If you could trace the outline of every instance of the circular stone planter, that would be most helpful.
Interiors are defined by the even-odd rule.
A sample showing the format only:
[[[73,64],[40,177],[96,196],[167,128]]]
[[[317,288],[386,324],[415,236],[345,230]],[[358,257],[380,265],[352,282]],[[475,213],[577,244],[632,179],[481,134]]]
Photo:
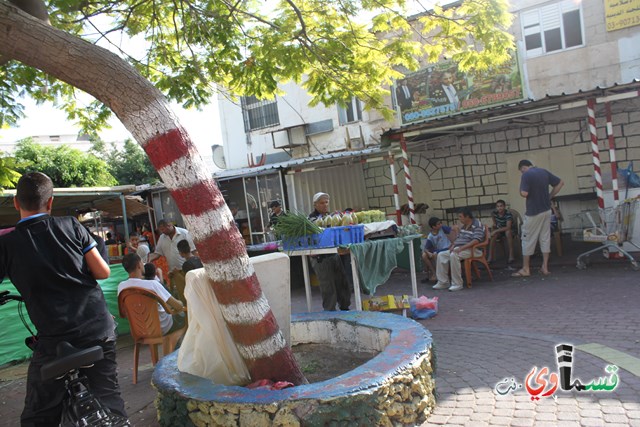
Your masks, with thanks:
[[[160,425],[166,426],[318,426],[374,426],[415,425],[424,421],[435,405],[435,383],[432,377],[433,370],[432,341],[430,332],[417,322],[394,314],[351,311],[296,314],[292,316],[291,333],[292,344],[314,343],[364,352],[380,352],[375,357],[353,370],[329,380],[275,391],[253,390],[243,387],[214,384],[210,380],[177,371],[177,351],[163,358],[156,367],[152,381],[158,392],[156,403]]]

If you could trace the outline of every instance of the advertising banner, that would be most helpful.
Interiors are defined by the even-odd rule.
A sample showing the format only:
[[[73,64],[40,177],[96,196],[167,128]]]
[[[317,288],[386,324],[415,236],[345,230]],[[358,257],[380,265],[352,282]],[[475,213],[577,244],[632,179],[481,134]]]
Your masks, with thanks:
[[[394,89],[397,109],[403,125],[425,121],[439,117],[486,108],[492,106],[520,101],[525,99],[525,91],[522,74],[518,62],[516,53],[514,53],[511,60],[500,66],[490,71],[479,72],[473,71],[463,72],[458,70],[457,64],[451,61],[442,61],[397,80]]]
[[[637,25],[640,25],[640,0],[605,0],[605,7],[606,25],[607,31],[613,31]]]

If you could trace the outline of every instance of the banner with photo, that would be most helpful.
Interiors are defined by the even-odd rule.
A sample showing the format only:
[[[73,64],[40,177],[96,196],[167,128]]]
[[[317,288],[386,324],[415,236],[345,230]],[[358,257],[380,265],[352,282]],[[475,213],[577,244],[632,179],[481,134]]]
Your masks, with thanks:
[[[525,99],[525,87],[516,52],[511,60],[492,70],[480,72],[472,71],[463,72],[458,70],[457,64],[452,61],[442,61],[397,80],[394,89],[397,109],[403,125],[429,120],[434,118],[482,109],[492,106],[520,101]]]

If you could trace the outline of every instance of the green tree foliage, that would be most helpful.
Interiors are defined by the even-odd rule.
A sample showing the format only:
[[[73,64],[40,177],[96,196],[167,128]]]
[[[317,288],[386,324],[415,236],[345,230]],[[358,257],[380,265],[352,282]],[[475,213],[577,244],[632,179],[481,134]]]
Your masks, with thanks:
[[[152,0],[49,0],[48,5],[52,25],[93,42],[108,43],[172,100],[180,102],[185,107],[197,107],[207,103],[217,87],[233,95],[254,95],[261,99],[278,95],[278,84],[289,81],[301,83],[311,95],[310,104],[331,104],[357,97],[367,106],[391,114],[384,102],[392,81],[402,76],[397,70],[414,70],[428,60],[433,62],[443,55],[458,61],[461,69],[484,68],[507,58],[507,51],[513,48],[512,38],[506,31],[511,22],[507,0],[464,0],[459,8],[426,10],[409,21],[404,0]],[[29,95],[38,101],[55,100],[89,134],[104,125],[110,113],[107,107],[96,102],[86,106],[79,105],[73,88],[53,79],[39,71],[15,62],[9,62],[0,68],[3,100],[0,104],[0,123],[14,123],[22,114],[18,94]],[[135,45],[132,41],[145,43],[142,52],[128,51]]]
[[[113,146],[107,155],[109,167],[109,172],[113,175],[120,185],[137,185],[149,183],[156,183],[160,181],[160,177],[152,165],[147,156],[137,143],[130,139],[126,139],[122,150],[118,150]]]
[[[6,188],[13,188],[21,176],[21,175],[17,170],[17,163],[15,158],[9,156],[3,157],[0,151],[0,193]]]
[[[18,170],[21,174],[31,171],[37,171],[47,174],[52,180],[55,187],[76,187],[109,186],[116,185],[117,181],[109,172],[107,163],[91,154],[84,153],[79,150],[63,145],[56,147],[49,147],[40,145],[27,138],[19,142],[16,147],[15,156],[18,166]]]

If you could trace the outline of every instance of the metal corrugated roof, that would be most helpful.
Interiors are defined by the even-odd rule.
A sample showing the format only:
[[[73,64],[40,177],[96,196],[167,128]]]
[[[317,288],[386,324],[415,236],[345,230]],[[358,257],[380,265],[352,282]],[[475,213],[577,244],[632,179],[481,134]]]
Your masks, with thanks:
[[[325,163],[342,160],[346,161],[355,157],[369,157],[377,155],[382,155],[388,153],[389,148],[384,148],[377,147],[373,148],[366,148],[361,150],[331,153],[302,158],[291,159],[283,162],[268,164],[259,167],[232,169],[220,171],[214,173],[214,178],[219,179],[228,179],[236,177],[258,175],[280,170],[291,169],[303,165],[308,166],[314,164]]]
[[[124,195],[127,212],[127,216],[130,217],[147,213],[147,206],[140,197],[129,195],[135,190],[136,186],[119,186],[113,187],[69,188],[55,188],[52,212],[54,216],[70,215],[74,216],[82,212],[97,210],[106,211],[110,217],[122,217],[122,201],[119,196]],[[21,218],[13,205],[13,199],[16,189],[6,189],[0,196],[0,225],[13,225]]]

